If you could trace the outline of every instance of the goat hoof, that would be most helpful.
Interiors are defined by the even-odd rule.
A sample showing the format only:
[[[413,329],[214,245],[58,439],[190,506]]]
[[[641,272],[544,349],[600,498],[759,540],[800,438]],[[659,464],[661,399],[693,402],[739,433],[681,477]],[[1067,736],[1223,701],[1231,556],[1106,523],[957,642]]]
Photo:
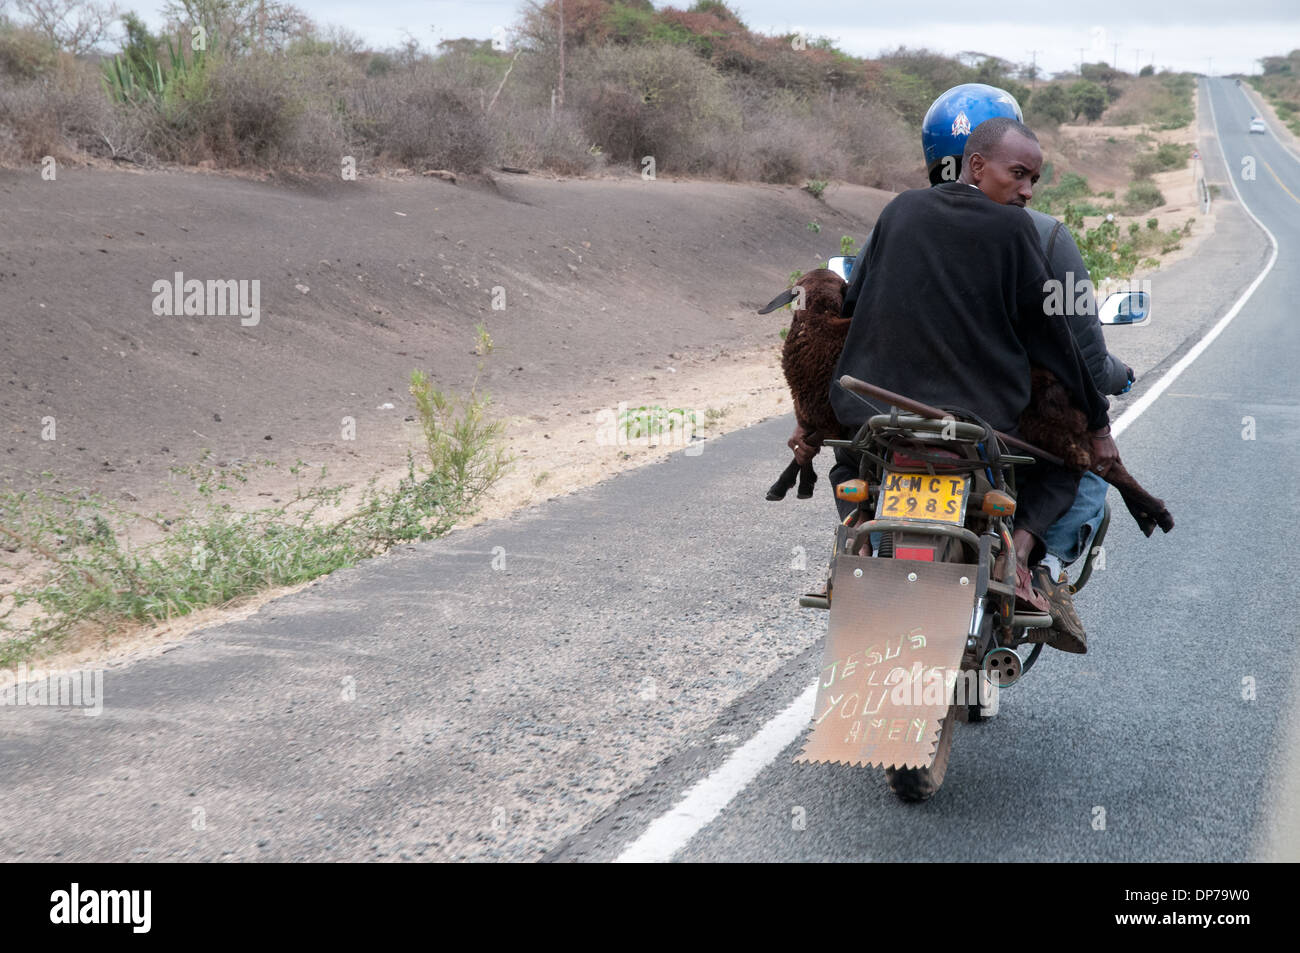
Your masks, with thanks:
[[[780,490],[773,488],[767,492],[766,497],[767,501],[779,501],[784,499],[786,494],[786,490]]]

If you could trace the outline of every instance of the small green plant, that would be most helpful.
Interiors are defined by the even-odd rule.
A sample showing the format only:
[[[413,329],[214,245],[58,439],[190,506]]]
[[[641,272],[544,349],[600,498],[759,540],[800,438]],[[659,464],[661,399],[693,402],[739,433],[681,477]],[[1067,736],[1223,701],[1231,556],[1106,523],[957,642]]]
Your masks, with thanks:
[[[1139,234],[1141,226],[1137,221],[1129,222],[1128,229],[1130,236],[1135,237]]]
[[[475,326],[476,338],[476,343],[474,349],[474,353],[480,356],[484,356],[490,353],[494,347],[494,343],[486,327],[483,323],[479,323]]]
[[[1158,219],[1154,217],[1146,219],[1146,225],[1147,229],[1155,231],[1158,227]]]
[[[807,224],[807,229],[815,233],[820,233],[821,229],[821,225],[817,221],[812,221]]]
[[[787,327],[782,327],[778,333],[781,340],[785,340],[788,336],[789,328]]]
[[[840,251],[842,256],[849,257],[857,256],[856,241],[850,236],[846,235],[841,237],[840,242]]]
[[[813,179],[805,184],[804,189],[816,198],[821,199],[825,190],[829,184],[827,180]]]
[[[697,411],[680,408],[666,409],[658,405],[644,406],[627,408],[620,414],[617,425],[628,441],[643,441],[653,445],[663,439],[666,432],[670,440],[675,437],[680,442],[686,443],[698,427]]]
[[[788,281],[788,286],[792,286],[803,276],[803,272],[800,270],[795,270],[790,273]]]

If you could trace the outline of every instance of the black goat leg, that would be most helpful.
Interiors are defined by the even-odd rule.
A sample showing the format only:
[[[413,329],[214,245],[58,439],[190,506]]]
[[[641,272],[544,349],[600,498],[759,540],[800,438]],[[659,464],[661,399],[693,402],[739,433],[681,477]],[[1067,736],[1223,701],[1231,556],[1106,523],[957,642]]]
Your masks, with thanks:
[[[1167,533],[1174,527],[1174,521],[1163,501],[1154,497],[1144,489],[1123,465],[1117,462],[1107,471],[1106,479],[1119,490],[1126,506],[1145,535],[1150,537],[1157,526]]]
[[[799,468],[799,482],[797,498],[802,499],[808,499],[812,497],[815,484],[817,480],[817,476],[811,462],[803,465]]]
[[[771,501],[783,500],[790,488],[794,486],[800,467],[797,461],[791,461],[774,484],[767,491],[766,500]]]

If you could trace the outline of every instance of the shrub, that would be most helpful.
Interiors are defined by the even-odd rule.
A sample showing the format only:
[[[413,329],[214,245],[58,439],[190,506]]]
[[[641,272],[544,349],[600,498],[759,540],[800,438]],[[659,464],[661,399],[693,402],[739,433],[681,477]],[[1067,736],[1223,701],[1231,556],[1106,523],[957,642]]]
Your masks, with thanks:
[[[1129,214],[1141,214],[1151,209],[1165,204],[1165,200],[1155,183],[1148,179],[1140,179],[1132,184],[1125,194],[1126,208]]]
[[[691,171],[701,165],[710,135],[735,133],[740,127],[740,115],[719,73],[685,49],[671,46],[642,46],[629,49],[603,48],[587,51],[575,58],[572,103],[587,134],[614,160],[639,165],[642,156],[653,155],[659,170]]]
[[[461,92],[431,69],[421,66],[368,79],[349,91],[349,105],[357,134],[375,150],[403,164],[476,173],[491,159],[491,136],[481,111],[467,104]]]
[[[544,168],[562,175],[578,175],[594,173],[603,165],[603,156],[594,152],[575,116],[567,111],[558,111],[554,116],[544,107],[515,107],[493,113],[493,128],[497,159],[504,164],[527,168]]]
[[[52,71],[58,63],[58,49],[49,38],[33,30],[15,26],[0,16],[0,74],[16,80],[29,80]]]
[[[1148,178],[1162,169],[1155,153],[1142,153],[1135,157],[1130,166],[1135,178]]]

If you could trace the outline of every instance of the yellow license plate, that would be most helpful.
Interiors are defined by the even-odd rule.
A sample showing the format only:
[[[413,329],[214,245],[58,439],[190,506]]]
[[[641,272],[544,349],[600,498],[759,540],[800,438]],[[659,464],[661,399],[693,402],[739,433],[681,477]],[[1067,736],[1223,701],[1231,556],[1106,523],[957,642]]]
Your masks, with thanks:
[[[963,523],[968,478],[961,476],[898,472],[885,470],[877,508],[877,518],[940,521],[959,525]]]

